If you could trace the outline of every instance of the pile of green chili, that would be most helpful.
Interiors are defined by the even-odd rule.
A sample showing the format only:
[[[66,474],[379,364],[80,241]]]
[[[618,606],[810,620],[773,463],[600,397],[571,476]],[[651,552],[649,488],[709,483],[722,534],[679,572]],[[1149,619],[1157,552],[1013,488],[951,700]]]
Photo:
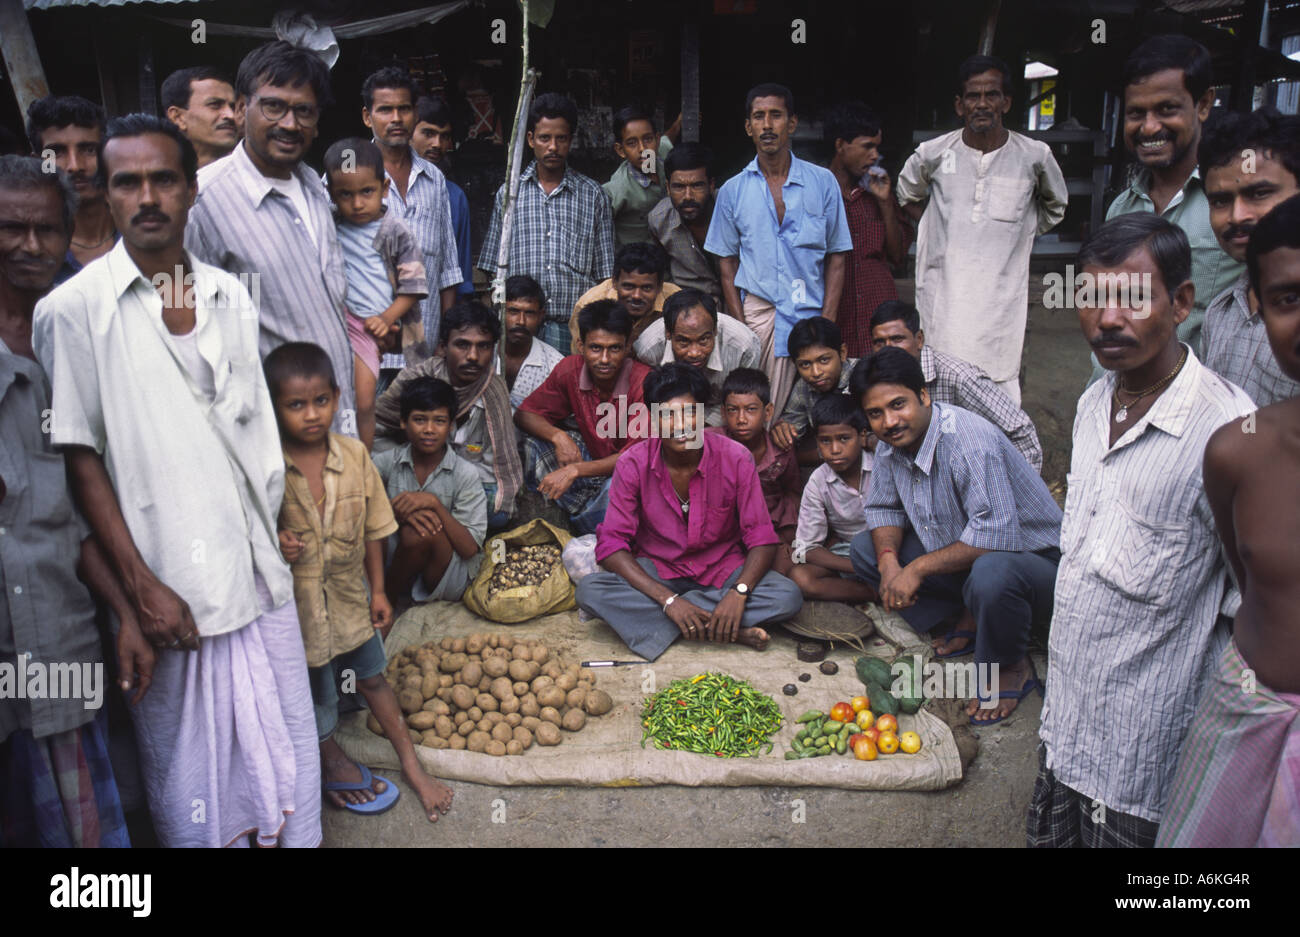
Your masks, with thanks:
[[[641,742],[642,748],[652,739],[656,748],[688,751],[720,757],[750,757],[773,751],[771,736],[779,730],[783,720],[777,703],[745,682],[723,674],[710,672],[675,681],[648,699],[642,713],[643,736]]]

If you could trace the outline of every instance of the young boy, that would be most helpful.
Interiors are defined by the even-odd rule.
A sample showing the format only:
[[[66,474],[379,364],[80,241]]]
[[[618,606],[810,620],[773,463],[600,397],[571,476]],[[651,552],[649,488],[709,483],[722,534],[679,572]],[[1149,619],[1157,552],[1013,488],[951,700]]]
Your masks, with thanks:
[[[482,564],[481,547],[487,531],[487,499],[477,470],[447,445],[457,408],[456,392],[445,380],[422,376],[407,383],[400,395],[400,419],[408,443],[373,456],[375,465],[386,487],[399,526],[386,578],[389,598],[396,603],[408,594],[413,601],[459,600]]]
[[[792,545],[788,572],[779,558],[777,568],[798,584],[805,598],[859,604],[877,599],[875,590],[855,578],[848,550],[854,536],[867,529],[863,510],[874,456],[864,449],[870,427],[864,413],[848,394],[833,394],[819,400],[813,408],[812,423],[821,464],[814,472],[804,489],[799,512],[797,533]]]
[[[328,355],[318,345],[294,342],[275,348],[263,364],[279,428],[286,465],[285,491],[278,522],[281,551],[293,570],[295,599],[305,647],[317,723],[325,796],[338,807],[365,814],[384,812],[399,797],[397,787],[351,761],[332,738],[338,721],[339,680],[348,671],[398,754],[403,777],[416,792],[431,823],[450,808],[453,791],[421,770],[401,709],[384,676],[385,654],[378,628],[391,626],[392,608],[385,596],[382,543],[397,527],[379,478],[364,447],[357,441],[328,432],[338,404],[339,390]]]
[[[794,538],[799,509],[799,475],[793,452],[776,446],[765,426],[770,419],[774,408],[770,401],[770,385],[766,375],[756,368],[737,368],[728,375],[722,386],[724,426],[706,428],[705,433],[723,433],[748,449],[755,462],[763,495],[775,529],[783,544],[789,545]]]
[[[788,351],[799,376],[780,419],[771,431],[773,440],[780,449],[796,448],[799,466],[814,466],[819,463],[818,448],[808,431],[815,402],[829,395],[847,391],[849,376],[857,359],[850,359],[839,328],[834,322],[820,316],[814,316],[800,321],[791,329],[788,340]]]
[[[616,250],[629,243],[653,241],[647,220],[648,212],[666,196],[664,161],[672,150],[682,125],[680,116],[661,138],[655,133],[652,115],[640,107],[633,105],[620,108],[613,114],[614,152],[623,161],[603,187],[610,198],[613,216]]]
[[[427,295],[426,275],[421,250],[408,226],[395,213],[387,212],[384,202],[390,183],[385,175],[381,150],[373,143],[360,138],[346,138],[328,148],[324,160],[328,188],[336,209],[337,233],[345,261],[347,280],[347,329],[354,355],[358,434],[368,450],[373,446],[375,427],[375,395],[380,366],[380,347],[390,350],[397,333],[401,332],[401,347],[409,365],[428,357],[418,300]]]

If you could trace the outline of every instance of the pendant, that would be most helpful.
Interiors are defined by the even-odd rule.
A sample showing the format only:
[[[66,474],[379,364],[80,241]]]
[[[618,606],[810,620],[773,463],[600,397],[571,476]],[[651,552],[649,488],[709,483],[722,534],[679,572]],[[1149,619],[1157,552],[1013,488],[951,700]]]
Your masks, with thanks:
[[[684,515],[689,512],[689,502],[681,504],[681,510]]]
[[[1127,406],[1122,405],[1114,417],[1116,423],[1124,423],[1126,420],[1128,415]]]

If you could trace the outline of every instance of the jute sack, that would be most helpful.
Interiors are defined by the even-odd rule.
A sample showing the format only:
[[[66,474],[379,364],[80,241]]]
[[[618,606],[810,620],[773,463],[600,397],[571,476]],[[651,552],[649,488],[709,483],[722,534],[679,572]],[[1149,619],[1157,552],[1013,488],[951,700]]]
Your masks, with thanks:
[[[489,580],[500,558],[509,548],[556,543],[562,550],[572,537],[568,532],[538,517],[513,530],[488,539],[484,545],[484,559],[477,575],[464,594],[463,603],[475,614],[499,623],[519,623],[544,615],[571,610],[576,607],[575,588],[562,563],[557,561],[548,577],[540,585],[505,589],[489,595]],[[499,540],[504,546],[497,546]]]

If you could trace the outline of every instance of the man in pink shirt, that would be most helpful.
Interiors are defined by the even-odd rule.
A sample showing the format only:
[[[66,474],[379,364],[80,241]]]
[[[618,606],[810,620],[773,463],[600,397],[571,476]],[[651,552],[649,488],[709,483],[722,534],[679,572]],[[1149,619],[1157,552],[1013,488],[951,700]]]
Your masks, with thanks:
[[[596,559],[605,570],[585,577],[577,584],[577,604],[591,615],[604,619],[636,654],[656,660],[679,635],[685,639],[743,643],[763,651],[770,637],[761,626],[793,617],[803,604],[798,586],[770,568],[779,542],[766,506],[753,459],[746,448],[723,435],[702,433],[702,413],[712,390],[699,370],[675,363],[663,366],[645,379],[644,403],[658,406],[656,435],[627,447],[614,468],[607,512],[597,531]]]

